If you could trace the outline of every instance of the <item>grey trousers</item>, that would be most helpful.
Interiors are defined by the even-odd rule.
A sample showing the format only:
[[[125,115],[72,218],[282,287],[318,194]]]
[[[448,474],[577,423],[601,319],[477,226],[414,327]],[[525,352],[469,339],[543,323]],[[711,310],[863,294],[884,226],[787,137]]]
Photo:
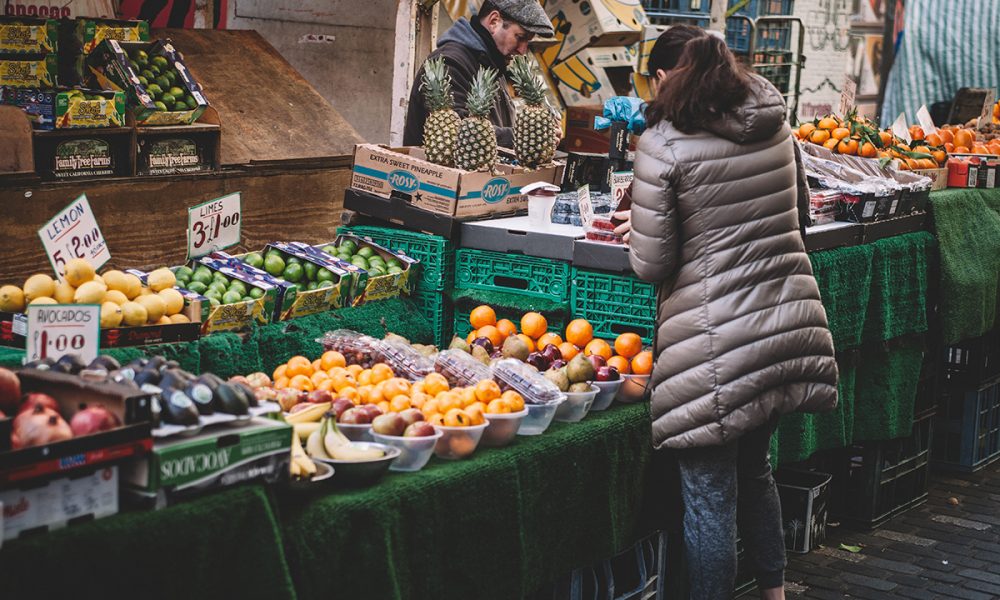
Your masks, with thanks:
[[[780,504],[768,457],[771,436],[776,426],[777,420],[723,446],[687,449],[678,452],[684,508],[683,526],[692,600],[724,600],[732,597],[737,567],[736,547],[737,525],[751,566],[761,589],[781,587],[786,563]]]

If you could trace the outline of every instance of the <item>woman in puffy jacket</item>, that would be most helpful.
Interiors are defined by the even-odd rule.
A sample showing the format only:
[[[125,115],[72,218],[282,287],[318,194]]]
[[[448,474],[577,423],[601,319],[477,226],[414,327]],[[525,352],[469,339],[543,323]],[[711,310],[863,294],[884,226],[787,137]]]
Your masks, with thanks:
[[[677,449],[685,510],[683,522],[693,600],[730,598],[735,580],[737,522],[763,598],[783,598],[784,542],[779,501],[768,458],[770,438],[780,415],[795,411],[825,411],[836,407],[838,375],[831,334],[800,230],[799,198],[809,199],[785,116],[785,100],[770,83],[740,66],[721,38],[694,27],[676,26],[664,33],[655,44],[649,63],[657,94],[646,111],[648,129],[640,139],[635,164],[631,211],[615,215],[628,221],[617,230],[628,238],[632,268],[640,278],[660,285],[654,367],[650,382],[653,442],[657,448]]]

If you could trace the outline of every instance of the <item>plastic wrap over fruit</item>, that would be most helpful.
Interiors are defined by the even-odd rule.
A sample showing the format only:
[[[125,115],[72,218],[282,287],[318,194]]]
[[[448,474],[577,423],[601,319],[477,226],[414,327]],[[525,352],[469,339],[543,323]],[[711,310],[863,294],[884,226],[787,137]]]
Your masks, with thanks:
[[[345,358],[348,364],[357,364],[369,369],[376,361],[375,356],[375,347],[379,340],[352,330],[340,329],[328,332],[315,341],[322,344],[325,350],[334,350],[341,353]]]
[[[523,396],[526,402],[533,404],[547,404],[559,401],[563,396],[562,392],[550,381],[533,367],[516,359],[503,359],[496,362],[493,366],[493,376],[502,386],[506,385],[513,389]]]
[[[376,340],[372,347],[373,356],[377,361],[385,363],[390,366],[397,375],[413,381],[418,381],[434,371],[434,364],[432,360],[421,354],[411,346],[393,340]]]
[[[434,369],[446,378],[453,387],[466,387],[473,386],[480,381],[490,379],[491,375],[489,367],[474,358],[468,353],[458,349],[441,351],[434,360]]]

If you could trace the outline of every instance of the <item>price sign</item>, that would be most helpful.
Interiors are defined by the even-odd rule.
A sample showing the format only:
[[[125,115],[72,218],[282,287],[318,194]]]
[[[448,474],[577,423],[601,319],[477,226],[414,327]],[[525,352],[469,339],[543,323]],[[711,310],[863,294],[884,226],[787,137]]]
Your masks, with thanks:
[[[996,91],[992,88],[988,88],[984,101],[983,108],[977,122],[978,129],[984,129],[987,125],[992,123],[993,107],[996,101]]]
[[[900,114],[890,127],[890,129],[895,136],[903,140],[908,144],[912,142],[912,140],[906,122],[905,113],[900,113]]]
[[[83,194],[62,210],[39,230],[39,235],[54,270],[59,278],[63,281],[66,262],[72,259],[86,259],[97,270],[111,258],[110,252],[90,207],[87,197]]]
[[[634,173],[631,171],[612,172],[611,185],[612,202],[611,213],[615,212],[626,194],[634,178]]]
[[[845,116],[855,104],[857,84],[855,78],[848,74],[846,75],[840,99],[839,112],[842,116]]]
[[[222,250],[238,244],[241,238],[241,194],[238,192],[189,208],[188,245],[188,258],[195,258],[209,254],[217,250]]]
[[[593,206],[590,195],[589,184],[585,184],[578,189],[578,203],[580,210],[582,223],[586,227],[590,227],[593,222],[594,216]]]
[[[916,116],[919,124],[926,135],[937,131],[937,128],[925,104],[923,105],[917,110]]]
[[[87,364],[98,356],[100,340],[100,305],[30,305],[27,310],[28,322],[27,326],[26,357],[27,362],[49,358],[57,360],[66,354],[77,354]]]

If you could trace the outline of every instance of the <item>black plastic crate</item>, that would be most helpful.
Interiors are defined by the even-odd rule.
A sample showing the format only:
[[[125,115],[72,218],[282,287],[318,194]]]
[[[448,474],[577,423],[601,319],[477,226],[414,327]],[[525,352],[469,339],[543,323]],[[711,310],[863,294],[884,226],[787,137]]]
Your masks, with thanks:
[[[925,352],[914,404],[914,413],[919,414],[936,409],[942,392],[942,363],[940,350],[929,350]]]
[[[943,366],[943,384],[950,387],[979,387],[985,382],[990,381],[1000,376],[1000,330],[994,330],[983,336],[945,347],[942,354]]]
[[[829,499],[832,476],[824,472],[782,468],[774,474],[780,498],[786,550],[795,553],[807,553],[816,548],[825,541]]]
[[[934,438],[934,465],[954,470],[969,471],[978,470],[1000,458],[1000,383],[994,381],[971,389],[946,388],[941,399]]]
[[[892,517],[923,503],[927,498],[933,419],[933,412],[929,411],[915,418],[911,435],[905,438],[859,443],[850,447],[817,455],[813,463],[819,470],[832,474],[830,501],[830,516],[845,525],[867,529],[876,528]]]

